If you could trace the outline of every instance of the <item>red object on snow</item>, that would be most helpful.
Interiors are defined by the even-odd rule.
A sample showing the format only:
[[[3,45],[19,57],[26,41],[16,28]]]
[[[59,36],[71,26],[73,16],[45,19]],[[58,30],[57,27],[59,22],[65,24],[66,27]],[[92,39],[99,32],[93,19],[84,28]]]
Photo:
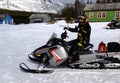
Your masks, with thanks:
[[[100,53],[105,53],[107,51],[107,47],[105,43],[102,41],[99,43],[98,49]]]

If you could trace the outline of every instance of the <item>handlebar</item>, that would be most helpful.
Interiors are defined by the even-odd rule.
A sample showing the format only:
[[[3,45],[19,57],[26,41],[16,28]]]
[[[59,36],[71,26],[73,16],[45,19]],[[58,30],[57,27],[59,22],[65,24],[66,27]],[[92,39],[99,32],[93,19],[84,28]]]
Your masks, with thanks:
[[[66,39],[68,37],[66,29],[61,35],[62,40]]]

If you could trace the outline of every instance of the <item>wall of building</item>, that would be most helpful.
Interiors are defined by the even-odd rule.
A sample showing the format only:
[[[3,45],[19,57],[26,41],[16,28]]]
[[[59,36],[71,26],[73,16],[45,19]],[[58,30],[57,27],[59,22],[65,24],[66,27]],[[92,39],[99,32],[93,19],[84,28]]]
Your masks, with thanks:
[[[115,16],[115,11],[93,11],[94,13],[94,17],[92,18],[89,17],[90,12],[85,12],[85,15],[89,18],[87,19],[91,22],[108,22],[112,20]],[[105,18],[98,18],[98,12],[105,12],[106,14]],[[91,10],[91,12],[92,12],[92,11]]]

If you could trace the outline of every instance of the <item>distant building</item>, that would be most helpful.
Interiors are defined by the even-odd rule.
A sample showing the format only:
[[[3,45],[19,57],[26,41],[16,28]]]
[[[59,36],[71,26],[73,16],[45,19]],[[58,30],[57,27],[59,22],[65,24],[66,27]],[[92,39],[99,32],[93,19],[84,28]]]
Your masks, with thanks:
[[[0,14],[0,24],[13,24],[14,22],[13,23],[13,18],[8,14]]]
[[[52,20],[49,14],[33,14],[29,17],[30,23],[37,23],[50,22]]]
[[[88,17],[89,21],[94,22],[105,22],[110,21],[114,18],[119,18],[120,20],[120,3],[111,3],[107,4],[87,4],[85,8],[84,9],[85,15]]]

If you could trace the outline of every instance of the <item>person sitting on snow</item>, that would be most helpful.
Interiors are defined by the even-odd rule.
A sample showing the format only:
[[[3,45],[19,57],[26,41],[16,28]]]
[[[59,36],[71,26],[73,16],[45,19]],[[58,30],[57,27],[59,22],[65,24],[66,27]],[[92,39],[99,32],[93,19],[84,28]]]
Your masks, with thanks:
[[[69,55],[73,58],[70,59],[70,63],[74,63],[79,62],[80,58],[79,59],[79,54],[80,50],[84,50],[85,47],[89,45],[90,39],[91,30],[91,26],[90,26],[86,16],[82,15],[84,16],[79,16],[78,21],[79,22],[78,26],[75,26],[75,28],[65,27],[64,29],[68,30],[72,32],[77,32],[77,39],[73,40],[71,46],[72,46],[70,50]]]

